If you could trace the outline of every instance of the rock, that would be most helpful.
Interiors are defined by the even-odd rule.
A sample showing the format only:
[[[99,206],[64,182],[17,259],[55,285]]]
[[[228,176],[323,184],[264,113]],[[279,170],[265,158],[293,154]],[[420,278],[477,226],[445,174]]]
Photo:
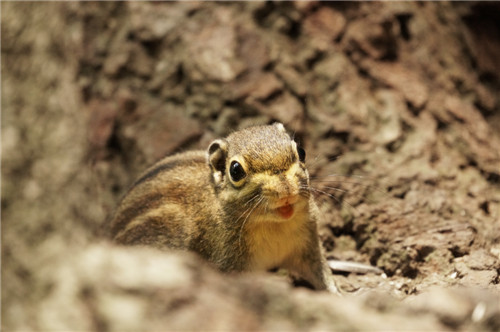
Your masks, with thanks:
[[[346,74],[345,70],[350,64],[348,58],[344,55],[340,53],[336,53],[331,56],[327,57],[316,64],[314,71],[319,77],[323,78],[328,81],[328,83],[332,85],[337,84],[344,78]]]
[[[89,112],[89,124],[88,139],[93,149],[100,150],[104,149],[110,138],[113,131],[118,113],[118,109],[116,104],[110,101],[106,101],[101,99],[94,99],[88,104],[87,108]]]
[[[490,42],[495,40],[494,30],[473,30],[494,19],[494,12],[474,11],[482,4],[435,2],[412,3],[238,2],[195,2],[80,2],[6,2],[1,5],[2,40],[2,328],[7,331],[80,330],[85,331],[162,330],[415,330],[500,331],[498,267],[500,235],[498,219],[500,200],[499,148],[497,80]],[[317,189],[340,193],[339,202],[323,194],[317,197],[323,217],[321,237],[330,256],[383,265],[389,277],[349,275],[335,276],[346,293],[343,298],[292,286],[278,274],[220,274],[190,254],[121,247],[101,242],[107,218],[137,173],[165,154],[202,147],[236,129],[277,120],[288,121],[287,127],[307,149],[307,164]],[[409,304],[414,297],[420,299],[418,306]],[[104,157],[94,164],[94,154]]]
[[[140,152],[144,154],[148,163],[152,163],[167,155],[171,154],[176,151],[184,144],[202,135],[200,123],[186,115],[184,111],[171,104],[162,106],[163,111],[159,109],[158,110],[138,111],[148,115],[136,123],[132,123],[126,126],[123,130],[123,135],[128,139],[136,140]],[[142,107],[138,105],[138,109]]]
[[[493,270],[483,270],[481,271],[469,270],[461,280],[461,283],[469,287],[488,288],[492,287],[499,276],[497,272]]]
[[[238,46],[238,55],[242,58],[246,65],[249,71],[259,71],[270,63],[271,59],[270,52],[269,48],[264,41],[261,36],[252,31],[242,30],[239,35],[240,37],[240,42]]]
[[[304,289],[292,290],[283,278],[270,278],[258,274],[224,275],[214,270],[194,255],[184,252],[163,252],[148,248],[113,246],[107,243],[97,243],[90,246],[72,250],[53,258],[50,264],[46,264],[38,277],[40,283],[50,285],[40,305],[40,309],[33,312],[29,327],[36,330],[110,330],[137,329],[145,331],[160,330],[261,330],[282,329],[291,331],[325,329],[334,327],[350,330],[365,330],[375,326],[381,329],[403,329],[412,328],[430,330],[443,329],[433,320],[411,315],[404,317],[392,312],[398,303],[388,295],[383,298],[386,310],[383,317],[377,312],[382,309],[358,298],[343,298],[324,292],[314,292]],[[437,307],[444,316],[459,320],[465,311],[459,300],[454,306],[445,308]],[[407,309],[426,310],[414,304]],[[460,309],[451,314],[448,309]],[[72,259],[68,260],[66,255],[71,255]],[[443,303],[449,304],[447,297]]]
[[[470,269],[475,270],[491,270],[500,268],[500,261],[497,259],[487,251],[483,249],[478,250],[474,250],[468,255],[464,257],[465,263]]]
[[[217,80],[223,82],[230,82],[246,69],[244,65],[236,56],[237,38],[234,28],[229,26],[206,26],[189,43],[194,62],[197,68],[202,72],[206,79],[213,80]]]
[[[172,31],[185,20],[188,12],[197,8],[199,4],[195,2],[187,2],[179,6],[159,6],[154,3],[143,3],[139,4],[131,2],[128,5],[130,13],[130,21],[131,29],[136,37],[141,40],[146,42],[153,41],[159,41]]]
[[[372,61],[365,61],[363,66],[369,73],[372,77],[402,93],[405,99],[416,109],[421,109],[426,103],[429,97],[429,90],[426,84],[417,72],[404,67],[399,63],[378,62]]]
[[[413,298],[403,301],[408,305],[407,310],[409,309],[414,314],[432,313],[432,314],[437,316],[441,322],[448,326],[453,327],[459,326],[469,318],[474,308],[474,303],[468,299],[463,297],[455,290],[434,287],[429,291],[418,295]]]
[[[285,84],[287,88],[288,88],[295,94],[302,97],[302,96],[306,95],[307,91],[308,91],[308,87],[302,75],[298,71],[291,67],[278,64],[275,70],[277,75]]]
[[[247,75],[238,80],[233,84],[231,84],[231,89],[227,93],[227,98],[232,100],[245,98],[247,101],[251,102],[256,100],[261,101],[266,99],[272,95],[280,92],[283,88],[283,84],[273,73],[259,72]]]
[[[320,7],[317,11],[306,17],[303,24],[303,28],[304,32],[311,41],[312,44],[319,49],[325,51],[343,32],[346,25],[346,20],[340,11],[327,7]]]
[[[296,97],[288,92],[284,92],[284,93],[272,100],[267,105],[259,103],[257,104],[263,114],[267,115],[283,123],[291,132],[301,132],[303,129],[303,121],[304,111],[303,107]]]
[[[349,50],[356,53],[356,57],[360,57],[364,54],[367,54],[369,58],[378,60],[385,58],[395,58],[397,55],[398,38],[396,36],[395,22],[391,19],[381,18],[375,15],[373,16],[368,16],[350,23],[346,31],[345,42]]]

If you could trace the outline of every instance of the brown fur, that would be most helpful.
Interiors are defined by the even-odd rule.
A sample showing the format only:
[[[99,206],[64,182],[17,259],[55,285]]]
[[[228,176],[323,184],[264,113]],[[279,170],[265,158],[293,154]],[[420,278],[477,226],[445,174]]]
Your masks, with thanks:
[[[266,270],[279,267],[287,268],[291,273],[303,278],[317,289],[337,291],[325,259],[322,254],[317,232],[318,210],[309,189],[309,176],[295,144],[280,123],[268,126],[253,127],[233,133],[226,138],[214,141],[206,152],[200,151],[182,153],[165,158],[146,171],[136,182],[122,200],[111,224],[112,234],[116,243],[146,245],[161,248],[185,249],[195,251],[223,271]],[[242,179],[233,179],[230,170],[234,162],[239,163],[245,175]],[[293,210],[292,215],[280,214],[280,208],[288,209],[291,205]]]

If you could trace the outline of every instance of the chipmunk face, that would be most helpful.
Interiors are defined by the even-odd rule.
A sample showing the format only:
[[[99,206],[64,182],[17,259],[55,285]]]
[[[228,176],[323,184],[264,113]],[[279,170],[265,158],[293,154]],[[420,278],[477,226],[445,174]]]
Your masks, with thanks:
[[[251,220],[281,222],[307,212],[307,204],[309,196],[309,182],[308,175],[305,165],[305,151],[296,144],[286,132],[282,124],[278,123],[268,126],[252,127],[232,134],[225,139],[213,141],[208,150],[208,159],[212,174],[212,178],[217,194],[223,203],[224,208],[245,220],[251,217]]]

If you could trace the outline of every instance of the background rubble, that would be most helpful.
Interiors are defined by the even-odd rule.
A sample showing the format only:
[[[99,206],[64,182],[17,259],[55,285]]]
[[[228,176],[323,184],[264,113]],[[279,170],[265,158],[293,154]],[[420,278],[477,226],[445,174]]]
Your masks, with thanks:
[[[2,131],[2,329],[11,331],[32,330],[227,330],[382,329],[471,330],[499,331],[500,327],[500,108],[499,100],[500,46],[500,6],[496,3],[247,2],[227,3],[205,2],[113,2],[49,3],[2,2]],[[324,218],[319,231],[330,258],[369,263],[383,269],[386,276],[336,275],[336,280],[346,295],[341,298],[291,285],[277,275],[222,275],[190,254],[117,247],[107,241],[106,222],[123,193],[141,171],[164,155],[188,149],[205,149],[211,141],[239,128],[281,120],[306,150],[314,187],[327,194],[317,196]]]

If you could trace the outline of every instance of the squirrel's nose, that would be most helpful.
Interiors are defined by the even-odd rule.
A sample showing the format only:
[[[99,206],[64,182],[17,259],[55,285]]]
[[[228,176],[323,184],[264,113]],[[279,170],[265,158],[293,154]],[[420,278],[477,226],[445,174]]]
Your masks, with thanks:
[[[291,205],[295,204],[298,200],[298,195],[287,195],[289,196],[281,197],[279,198],[278,203],[279,206]]]
[[[299,193],[298,186],[296,185],[291,181],[287,178],[282,178],[284,179],[280,179],[279,189],[277,190],[278,198],[281,199],[288,197],[297,196]]]

